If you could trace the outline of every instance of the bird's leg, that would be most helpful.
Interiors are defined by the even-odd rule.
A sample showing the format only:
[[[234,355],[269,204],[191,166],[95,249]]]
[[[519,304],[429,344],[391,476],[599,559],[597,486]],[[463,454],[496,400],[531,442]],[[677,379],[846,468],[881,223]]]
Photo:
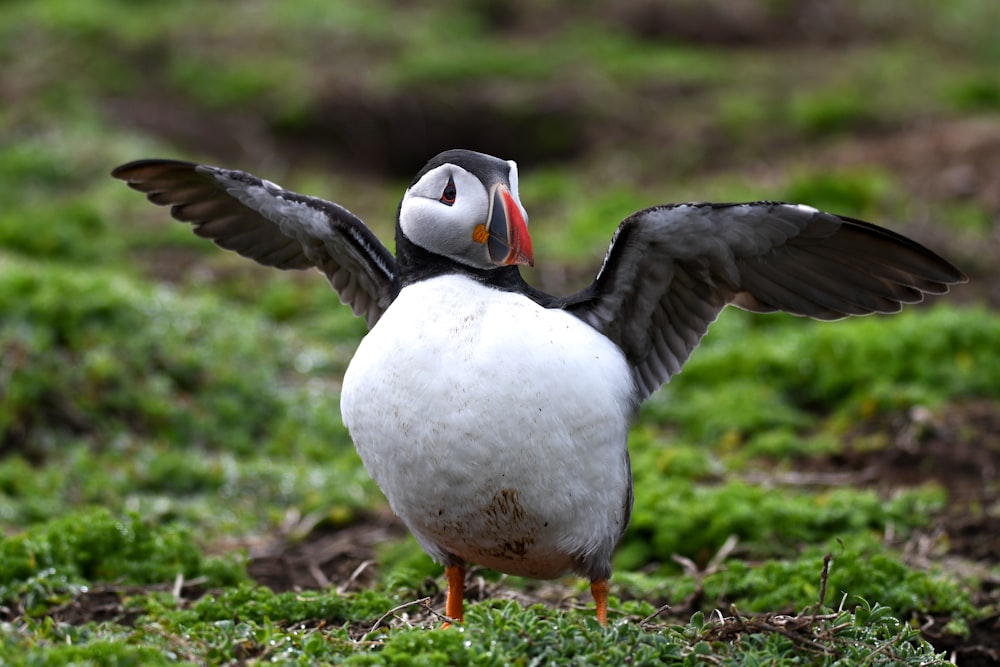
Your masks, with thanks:
[[[596,616],[598,621],[602,626],[606,626],[607,622],[607,612],[609,589],[608,579],[591,580],[591,592],[596,604]]]
[[[448,584],[446,607],[446,616],[457,622],[462,622],[464,617],[463,607],[465,583],[465,568],[464,564],[446,566],[445,570]],[[447,621],[442,627],[449,627],[451,623]]]

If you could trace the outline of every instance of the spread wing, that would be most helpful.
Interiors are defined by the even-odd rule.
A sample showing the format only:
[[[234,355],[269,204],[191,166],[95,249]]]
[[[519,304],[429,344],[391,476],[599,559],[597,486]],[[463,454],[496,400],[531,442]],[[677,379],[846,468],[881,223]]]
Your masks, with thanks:
[[[358,217],[337,204],[291,192],[245,172],[180,161],[155,159],[131,162],[115,169],[112,174],[148,197],[154,204],[171,206],[171,215],[178,220],[193,223],[195,233],[261,264],[282,269],[304,269],[315,267],[324,273],[344,303],[350,305],[356,315],[364,316],[369,327],[373,326],[391,302],[396,266],[393,256]]]
[[[900,311],[902,304],[920,302],[925,294],[947,293],[949,285],[967,281],[961,271],[923,246],[894,232],[861,221],[825,213],[806,206],[767,202],[735,204],[683,204],[652,207],[631,215],[620,224],[598,276],[587,289],[566,299],[566,308],[618,343],[632,366],[641,397],[647,397],[678,372],[725,305],[731,304],[755,312],[779,311],[830,321],[847,316]]]

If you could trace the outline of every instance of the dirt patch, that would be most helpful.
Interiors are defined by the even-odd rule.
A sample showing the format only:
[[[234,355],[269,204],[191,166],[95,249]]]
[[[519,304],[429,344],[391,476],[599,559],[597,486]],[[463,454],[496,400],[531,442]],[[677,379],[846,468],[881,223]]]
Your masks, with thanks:
[[[762,47],[777,49],[819,44],[840,46],[876,38],[901,29],[904,25],[899,16],[877,16],[862,5],[840,0],[802,0],[798,2],[760,2],[756,0],[704,0],[682,3],[666,3],[655,0],[632,0],[609,5],[609,18],[640,38],[688,41],[701,45],[710,44]]]
[[[846,167],[874,164],[882,165],[900,178],[909,191],[920,193],[924,199],[968,200],[982,205],[1000,216],[1000,119],[992,117],[928,122],[912,125],[901,131],[880,136],[865,137],[863,141],[845,141],[833,150],[828,158],[837,166]]]
[[[190,602],[199,599],[207,592],[202,580],[193,580],[187,581],[179,578],[172,583],[156,584],[141,586],[130,586],[109,584],[85,587],[79,590],[69,599],[49,608],[42,613],[32,612],[32,618],[49,617],[55,622],[78,626],[90,623],[112,623],[132,627],[145,610],[130,604],[130,598],[157,591],[170,592],[179,600]],[[15,621],[28,615],[19,602],[12,607],[0,607],[0,621]]]
[[[952,260],[970,276],[970,283],[955,288],[948,299],[1000,308],[1000,196],[1000,119],[992,117],[920,123],[893,133],[842,142],[817,161],[814,155],[811,160],[841,170],[877,165],[897,177],[911,200],[919,203],[905,212],[906,219],[899,221],[903,231]],[[929,202],[945,202],[968,205],[972,208],[985,210],[991,219],[984,222],[990,229],[965,231],[946,221],[935,219],[927,206]]]
[[[332,156],[343,155],[346,162],[338,166],[355,171],[362,170],[399,179],[409,179],[432,156],[444,150],[461,147],[496,155],[516,155],[520,161],[535,164],[578,157],[586,151],[589,121],[584,115],[585,106],[573,90],[529,92],[521,103],[508,106],[497,105],[494,99],[504,97],[503,91],[462,87],[460,95],[422,86],[374,96],[361,95],[353,100],[340,98],[321,102],[316,110],[299,118],[295,125],[276,125],[273,129],[278,139],[298,153],[320,151],[313,156],[327,161]]]
[[[851,473],[886,491],[933,481],[947,489],[950,508],[923,533],[914,536],[904,549],[916,562],[940,563],[941,555],[932,553],[944,547],[946,559],[959,570],[975,570],[982,579],[975,603],[980,608],[995,608],[1000,600],[1000,581],[987,573],[1000,562],[1000,403],[982,400],[955,404],[937,412],[920,409],[859,428],[850,438],[860,442],[873,433],[890,434],[890,446],[871,451],[850,448],[843,454],[819,461],[818,471]],[[970,621],[969,634],[963,637],[944,629],[950,618],[930,616],[920,620],[923,634],[937,649],[948,652],[962,665],[994,665],[1000,663],[1000,615]]]
[[[934,617],[927,619],[921,630],[923,636],[934,645],[937,650],[946,652],[947,656],[963,667],[994,667],[1000,663],[1000,613],[991,617],[975,621],[969,625],[969,634],[963,637],[945,630],[945,626],[951,619],[947,617]]]
[[[358,90],[320,99],[290,122],[266,107],[243,113],[228,110],[224,113],[210,111],[164,82],[149,87],[148,94],[105,100],[105,107],[117,122],[165,139],[190,154],[208,154],[221,164],[307,164],[394,179],[409,179],[432,156],[446,149],[462,147],[492,154],[517,156],[519,161],[536,164],[559,160],[570,160],[585,154],[597,134],[582,93],[572,88],[510,91],[462,86],[459,91],[440,90],[432,86],[413,87],[380,93]],[[495,102],[513,94],[524,99],[502,106]]]
[[[961,513],[955,513],[946,517],[942,522],[948,536],[949,552],[976,561],[992,563],[1000,563],[1000,517],[980,514],[972,515]]]
[[[934,481],[947,490],[950,503],[955,511],[979,508],[983,511],[1000,504],[1000,404],[987,400],[974,400],[950,405],[938,412],[916,407],[908,412],[866,422],[847,436],[848,445],[844,452],[829,457],[804,461],[804,468],[811,472],[849,474],[863,485],[876,486],[886,491]],[[888,439],[888,446],[873,449],[866,445],[875,434]],[[993,520],[984,516],[986,524]]]
[[[285,591],[335,587],[339,592],[368,587],[377,580],[376,556],[375,549],[379,544],[405,536],[406,530],[400,521],[391,515],[377,515],[362,523],[339,529],[321,526],[298,538],[279,536],[252,547],[249,552],[248,573],[259,583],[279,592]]]

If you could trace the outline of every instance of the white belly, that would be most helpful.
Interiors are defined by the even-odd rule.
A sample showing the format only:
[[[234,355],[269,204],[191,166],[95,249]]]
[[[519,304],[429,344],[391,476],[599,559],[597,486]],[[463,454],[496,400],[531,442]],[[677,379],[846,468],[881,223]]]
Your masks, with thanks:
[[[423,547],[440,561],[450,556],[513,574],[548,578],[581,567],[580,563],[595,552],[609,554],[627,519],[629,479],[626,442],[634,391],[630,370],[619,347],[564,310],[544,309],[521,295],[490,289],[462,276],[444,276],[406,287],[361,344],[345,375],[341,403],[343,417],[365,466]]]

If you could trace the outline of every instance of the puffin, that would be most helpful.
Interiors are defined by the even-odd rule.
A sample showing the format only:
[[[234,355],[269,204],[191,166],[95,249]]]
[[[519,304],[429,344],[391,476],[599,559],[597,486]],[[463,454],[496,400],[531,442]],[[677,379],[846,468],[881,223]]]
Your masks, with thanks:
[[[422,548],[446,569],[445,616],[461,623],[467,564],[532,578],[554,578],[572,572],[589,580],[598,622],[606,626],[612,552],[629,524],[633,493],[627,438],[640,404],[678,372],[726,305],[762,314],[778,311],[820,320],[895,311],[968,280],[958,268],[919,243],[880,226],[803,205],[775,202],[663,204],[637,211],[619,223],[595,280],[576,293],[558,297],[535,288],[524,280],[518,267],[535,264],[527,216],[519,196],[516,162],[462,149],[441,152],[420,169],[404,192],[397,213],[393,254],[356,215],[341,205],[290,191],[246,172],[169,159],[144,159],[118,166],[111,174],[193,227],[194,233],[256,262],[280,269],[319,269],[340,297],[369,327],[344,375],[340,397],[341,415],[365,467]]]

